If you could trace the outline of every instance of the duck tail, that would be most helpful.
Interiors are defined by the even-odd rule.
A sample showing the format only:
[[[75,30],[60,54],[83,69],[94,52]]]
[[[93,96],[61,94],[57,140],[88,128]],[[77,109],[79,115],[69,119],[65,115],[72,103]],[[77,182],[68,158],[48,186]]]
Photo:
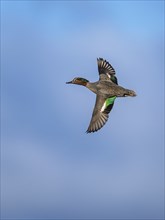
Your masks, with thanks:
[[[124,96],[128,96],[135,97],[136,95],[136,93],[132,90],[127,90],[127,91],[124,95]]]

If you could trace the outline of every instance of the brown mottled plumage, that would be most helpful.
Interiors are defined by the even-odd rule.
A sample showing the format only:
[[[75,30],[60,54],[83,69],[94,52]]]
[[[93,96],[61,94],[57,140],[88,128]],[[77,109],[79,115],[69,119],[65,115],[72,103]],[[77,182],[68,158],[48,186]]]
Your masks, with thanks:
[[[114,68],[105,60],[101,58],[97,59],[99,75],[99,81],[92,83],[87,80],[83,78],[79,77],[74,78],[72,81],[66,83],[68,84],[72,84],[83,85],[96,94],[96,101],[91,120],[89,126],[87,130],[87,133],[89,133],[97,131],[103,127],[107,121],[109,116],[108,114],[109,114],[114,104],[116,97],[135,96],[137,95],[134,91],[118,86],[118,82],[116,77]]]

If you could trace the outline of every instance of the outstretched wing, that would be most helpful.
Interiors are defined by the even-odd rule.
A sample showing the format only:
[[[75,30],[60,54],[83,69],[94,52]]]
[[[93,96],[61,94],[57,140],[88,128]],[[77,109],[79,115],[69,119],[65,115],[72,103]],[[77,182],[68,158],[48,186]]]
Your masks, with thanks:
[[[100,78],[100,80],[110,80],[115,83],[118,84],[117,82],[117,78],[115,76],[115,71],[111,64],[107,61],[101,58],[98,58],[97,61],[98,65],[98,69]]]
[[[108,115],[112,108],[114,103],[114,101],[116,97],[113,97],[106,99],[99,95],[97,95],[96,100],[96,101],[92,116],[89,126],[86,132],[88,133],[95,132],[102,128],[104,126],[108,119],[109,115]]]
[[[110,111],[112,110],[116,96],[109,98],[106,99],[101,96],[97,95],[95,105],[92,116],[89,126],[87,130],[87,133],[95,132],[102,128],[108,120]],[[119,84],[115,75],[115,71],[111,64],[107,61],[101,58],[99,58],[97,59],[99,75],[100,76],[99,80],[109,80],[116,84]]]

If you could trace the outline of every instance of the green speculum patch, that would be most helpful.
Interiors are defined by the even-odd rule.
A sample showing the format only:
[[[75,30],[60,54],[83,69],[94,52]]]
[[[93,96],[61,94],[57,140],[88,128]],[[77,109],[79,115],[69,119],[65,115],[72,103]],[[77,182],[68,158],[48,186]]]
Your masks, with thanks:
[[[111,104],[113,104],[115,99],[116,99],[116,96],[106,99],[106,107],[107,107]]]

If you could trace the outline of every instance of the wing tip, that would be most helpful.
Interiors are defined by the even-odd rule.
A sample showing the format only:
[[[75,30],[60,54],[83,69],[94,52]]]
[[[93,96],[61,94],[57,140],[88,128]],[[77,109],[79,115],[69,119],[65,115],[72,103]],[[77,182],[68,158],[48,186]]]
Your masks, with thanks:
[[[97,62],[102,61],[107,61],[104,59],[99,57],[98,59],[97,57]]]
[[[96,123],[91,125],[91,123],[89,126],[86,132],[88,134],[89,133],[93,133],[99,131],[101,128],[102,130],[102,126],[103,128],[108,120],[108,117],[107,117],[104,122],[99,125],[97,124]]]
[[[96,132],[102,128],[103,127],[99,128],[96,130],[95,129],[93,130],[88,128],[86,132],[85,133],[87,134]]]

